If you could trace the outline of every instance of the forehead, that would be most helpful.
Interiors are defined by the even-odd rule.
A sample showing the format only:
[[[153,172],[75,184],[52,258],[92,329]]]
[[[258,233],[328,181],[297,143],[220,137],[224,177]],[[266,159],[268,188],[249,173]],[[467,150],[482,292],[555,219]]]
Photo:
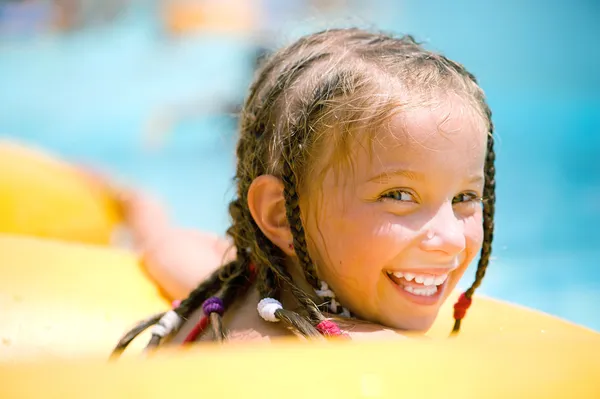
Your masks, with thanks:
[[[371,179],[375,176],[390,171],[414,171],[427,176],[427,180],[438,186],[455,185],[459,180],[483,177],[488,131],[488,122],[468,104],[459,98],[451,100],[432,102],[426,105],[398,108],[394,114],[382,125],[370,128],[366,126],[347,137],[348,143],[342,147],[327,145],[320,151],[307,188],[311,191],[317,181],[322,188],[338,189],[345,186],[355,186]]]
[[[434,168],[442,168],[456,172],[465,172],[474,173],[483,168],[487,139],[487,122],[471,107],[456,99],[424,106],[412,107],[397,113],[392,117],[387,125],[374,133],[370,148],[369,164],[375,168],[380,164],[400,164],[407,168],[422,170]]]

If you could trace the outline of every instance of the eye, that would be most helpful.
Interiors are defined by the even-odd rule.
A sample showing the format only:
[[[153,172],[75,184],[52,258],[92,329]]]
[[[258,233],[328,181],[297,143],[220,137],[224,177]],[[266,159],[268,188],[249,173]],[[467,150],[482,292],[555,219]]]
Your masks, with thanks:
[[[416,202],[415,196],[411,193],[405,190],[394,190],[385,193],[381,195],[380,199],[385,200],[390,200],[404,202]]]
[[[483,200],[476,193],[472,192],[467,192],[459,194],[452,199],[452,203],[453,205],[469,203],[481,202]]]

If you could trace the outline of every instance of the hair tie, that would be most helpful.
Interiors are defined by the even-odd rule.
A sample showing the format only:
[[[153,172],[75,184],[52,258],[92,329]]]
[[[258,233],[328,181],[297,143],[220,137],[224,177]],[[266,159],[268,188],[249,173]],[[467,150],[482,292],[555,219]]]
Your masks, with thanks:
[[[253,279],[254,275],[255,277],[256,271],[256,267],[254,263],[249,263],[248,268]]]
[[[316,325],[316,329],[322,334],[326,336],[341,336],[342,332],[339,327],[336,323],[330,320],[323,320]]]
[[[209,297],[202,305],[202,309],[205,315],[209,315],[213,313],[216,313],[222,316],[225,310],[223,302],[220,297]]]
[[[459,298],[457,302],[454,305],[454,316],[455,320],[459,320],[463,319],[472,302],[472,299],[467,297],[465,293],[462,293]]]
[[[273,298],[264,298],[257,304],[257,309],[259,314],[265,321],[274,322],[278,322],[279,320],[275,314],[276,311],[283,308],[282,304],[277,300]]]
[[[187,336],[183,342],[183,344],[191,343],[191,342],[195,341],[198,336],[202,333],[209,324],[210,320],[208,316],[204,315],[199,321],[192,329]]]
[[[169,335],[171,332],[179,327],[183,319],[174,311],[170,310],[163,315],[156,325],[153,326],[152,330],[152,334],[158,336],[162,338]]]

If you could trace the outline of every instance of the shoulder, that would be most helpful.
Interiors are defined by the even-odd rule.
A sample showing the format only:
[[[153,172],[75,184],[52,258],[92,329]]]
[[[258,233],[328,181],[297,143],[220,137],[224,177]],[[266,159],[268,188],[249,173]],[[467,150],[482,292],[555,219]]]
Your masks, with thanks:
[[[261,319],[256,310],[256,303],[258,303],[258,296],[256,292],[251,292],[226,311],[223,317],[223,326],[227,332],[227,340],[230,342],[250,341],[255,342],[269,342],[273,339],[284,337],[291,337],[295,336],[280,323],[268,323]],[[175,345],[182,343],[199,322],[203,316],[202,310],[198,309],[192,314],[172,340]],[[208,326],[196,341],[204,342],[211,341],[215,338],[212,329]]]

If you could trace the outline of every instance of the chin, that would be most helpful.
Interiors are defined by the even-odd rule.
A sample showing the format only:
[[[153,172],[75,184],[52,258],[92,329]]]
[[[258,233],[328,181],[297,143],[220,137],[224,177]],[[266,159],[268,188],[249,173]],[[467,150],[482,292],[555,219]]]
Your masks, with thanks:
[[[410,317],[409,318],[405,317],[400,318],[396,317],[388,320],[388,322],[382,324],[395,329],[406,331],[421,333],[425,333],[431,328],[435,321],[437,317],[439,309],[429,314]]]

